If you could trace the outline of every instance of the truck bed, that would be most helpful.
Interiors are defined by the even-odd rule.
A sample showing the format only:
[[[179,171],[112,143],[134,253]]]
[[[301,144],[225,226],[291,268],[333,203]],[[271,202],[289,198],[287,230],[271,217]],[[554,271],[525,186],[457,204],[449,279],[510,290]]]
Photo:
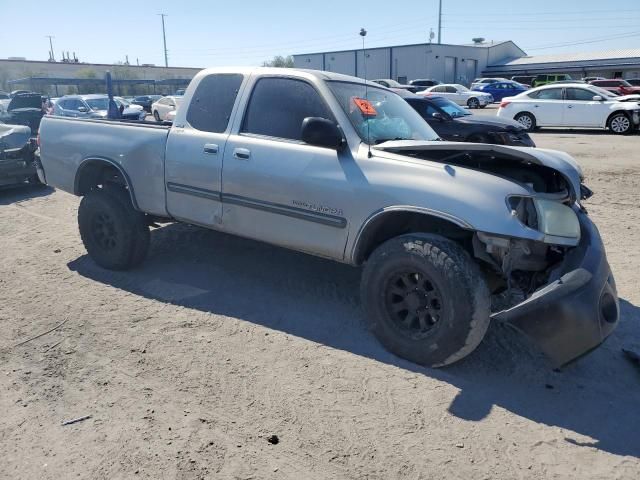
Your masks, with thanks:
[[[106,160],[122,168],[135,188],[135,197],[139,208],[145,212],[162,216],[166,214],[164,178],[164,162],[166,142],[171,126],[154,123],[117,120],[87,119],[79,119],[66,117],[46,116],[41,123],[40,131],[41,145],[41,159],[47,182],[69,193],[77,193],[76,174],[83,164],[94,159]]]

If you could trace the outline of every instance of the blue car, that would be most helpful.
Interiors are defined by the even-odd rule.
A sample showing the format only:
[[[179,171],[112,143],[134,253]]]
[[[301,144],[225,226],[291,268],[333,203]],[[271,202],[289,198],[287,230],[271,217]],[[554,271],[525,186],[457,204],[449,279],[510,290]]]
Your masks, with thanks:
[[[502,82],[497,82],[474,87],[473,90],[491,94],[496,102],[501,101],[505,97],[514,96],[527,90],[527,88],[517,82],[509,81],[504,81]]]

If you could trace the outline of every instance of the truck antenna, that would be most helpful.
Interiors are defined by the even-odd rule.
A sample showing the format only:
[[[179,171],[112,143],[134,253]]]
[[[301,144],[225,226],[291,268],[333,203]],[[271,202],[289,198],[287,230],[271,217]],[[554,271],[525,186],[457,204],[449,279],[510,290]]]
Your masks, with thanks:
[[[359,34],[362,38],[363,65],[364,69],[365,93],[365,100],[369,101],[368,100],[368,91],[367,76],[366,61],[365,38],[368,32],[362,27]],[[371,149],[370,138],[369,119],[369,115],[365,115],[366,120],[367,134],[368,158],[372,158]]]

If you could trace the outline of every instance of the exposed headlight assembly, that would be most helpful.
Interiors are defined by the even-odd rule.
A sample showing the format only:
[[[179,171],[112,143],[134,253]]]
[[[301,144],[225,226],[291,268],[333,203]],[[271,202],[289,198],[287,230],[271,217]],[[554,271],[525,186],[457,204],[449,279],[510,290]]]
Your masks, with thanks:
[[[568,206],[556,200],[531,197],[509,196],[507,202],[513,216],[517,217],[521,223],[544,234],[543,242],[552,244],[575,245],[580,241],[580,224],[576,213]]]

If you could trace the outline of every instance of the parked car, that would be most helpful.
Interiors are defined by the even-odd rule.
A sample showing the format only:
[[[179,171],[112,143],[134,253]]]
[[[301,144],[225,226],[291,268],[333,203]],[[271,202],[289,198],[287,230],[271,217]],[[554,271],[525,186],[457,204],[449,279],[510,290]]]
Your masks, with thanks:
[[[133,99],[131,103],[142,106],[145,111],[151,113],[151,105],[162,97],[161,95],[145,95],[141,96],[138,96]]]
[[[577,84],[549,85],[530,90],[513,97],[504,98],[497,113],[498,117],[514,119],[518,121],[529,131],[539,127],[557,127],[609,129],[612,133],[621,134],[627,134],[637,129],[640,124],[640,105],[635,102],[621,102],[614,98],[605,96],[602,91],[588,84]]]
[[[388,88],[403,89],[413,93],[417,92],[420,88],[416,86],[410,85],[405,85],[391,79],[376,79],[372,81]]]
[[[516,82],[510,81],[505,81],[503,82],[499,82],[487,83],[473,88],[474,91],[480,91],[491,95],[496,102],[507,96],[514,96],[529,89]]]
[[[177,89],[175,95],[176,96],[183,96],[185,93],[185,89]]]
[[[0,100],[7,100],[11,98],[9,93],[1,91],[0,92]]]
[[[588,83],[594,80],[605,80],[607,79],[603,77],[593,76],[589,76],[591,77],[585,77],[581,80],[587,83]]]
[[[529,76],[526,75],[522,76],[513,76],[511,77],[511,81],[513,81],[529,87],[530,88],[535,77],[536,76]]]
[[[10,93],[10,97],[12,98],[19,95],[26,94],[32,94],[36,93],[28,90],[15,90]]]
[[[622,95],[640,94],[640,86],[634,86],[625,80],[621,79],[609,79],[605,80],[594,80],[589,83],[609,91]]]
[[[416,79],[409,82],[410,87],[411,86],[416,87],[416,91],[419,91],[429,87],[434,86],[441,84],[441,82],[437,80],[433,79]]]
[[[627,83],[628,83],[633,86],[640,86],[640,78],[636,78],[638,79],[626,79]]]
[[[471,89],[474,89],[474,87],[482,86],[483,85],[498,82],[508,81],[504,78],[476,78],[478,79],[474,79],[470,86]]]
[[[0,122],[0,187],[29,183],[34,184],[39,184],[35,161],[36,142],[31,136],[31,130],[28,126],[22,125],[11,125]]]
[[[445,98],[436,96],[426,97],[399,91],[397,93],[407,101],[434,130],[443,140],[531,147],[536,146],[522,125],[514,120],[476,115]]]
[[[0,100],[0,121],[6,124],[15,125],[21,125],[29,127],[34,136],[38,131],[41,120],[44,114],[43,110],[42,95],[35,93],[20,93],[12,96],[11,100]]]
[[[172,111],[176,110],[180,104],[182,100],[182,96],[167,96],[161,98],[152,104],[152,113],[156,121],[161,121],[167,119],[167,114]]]
[[[79,118],[106,118],[108,114],[109,102],[108,96],[104,94],[94,94],[90,95],[69,95],[61,97],[54,105],[54,115],[61,116]],[[120,110],[123,119],[132,120],[144,120],[146,115],[142,107],[131,104],[121,97],[113,97]]]
[[[545,85],[554,82],[565,80],[572,80],[571,76],[564,74],[541,74],[536,76],[531,84],[532,87],[537,87]]]
[[[588,83],[582,80],[575,80],[571,79],[569,80],[560,80],[547,83],[545,84],[548,85],[567,84],[574,84],[579,83],[584,84]]]
[[[441,85],[430,87],[425,90],[417,93],[420,95],[427,96],[432,96],[434,95],[444,97],[460,105],[467,106],[470,108],[484,108],[495,100],[493,98],[491,94],[470,90],[462,85],[456,84],[441,84]]]
[[[393,353],[423,365],[443,366],[464,358],[480,343],[492,319],[510,323],[531,336],[558,366],[595,349],[615,328],[620,315],[617,294],[600,235],[580,202],[590,194],[578,164],[568,154],[551,150],[443,141],[398,94],[355,77],[303,69],[246,68],[204,69],[195,76],[172,127],[46,116],[41,126],[42,175],[50,185],[81,197],[78,216],[80,236],[91,258],[103,268],[121,270],[140,264],[148,251],[151,222],[182,221],[358,266],[363,265],[360,299],[373,334]]]

